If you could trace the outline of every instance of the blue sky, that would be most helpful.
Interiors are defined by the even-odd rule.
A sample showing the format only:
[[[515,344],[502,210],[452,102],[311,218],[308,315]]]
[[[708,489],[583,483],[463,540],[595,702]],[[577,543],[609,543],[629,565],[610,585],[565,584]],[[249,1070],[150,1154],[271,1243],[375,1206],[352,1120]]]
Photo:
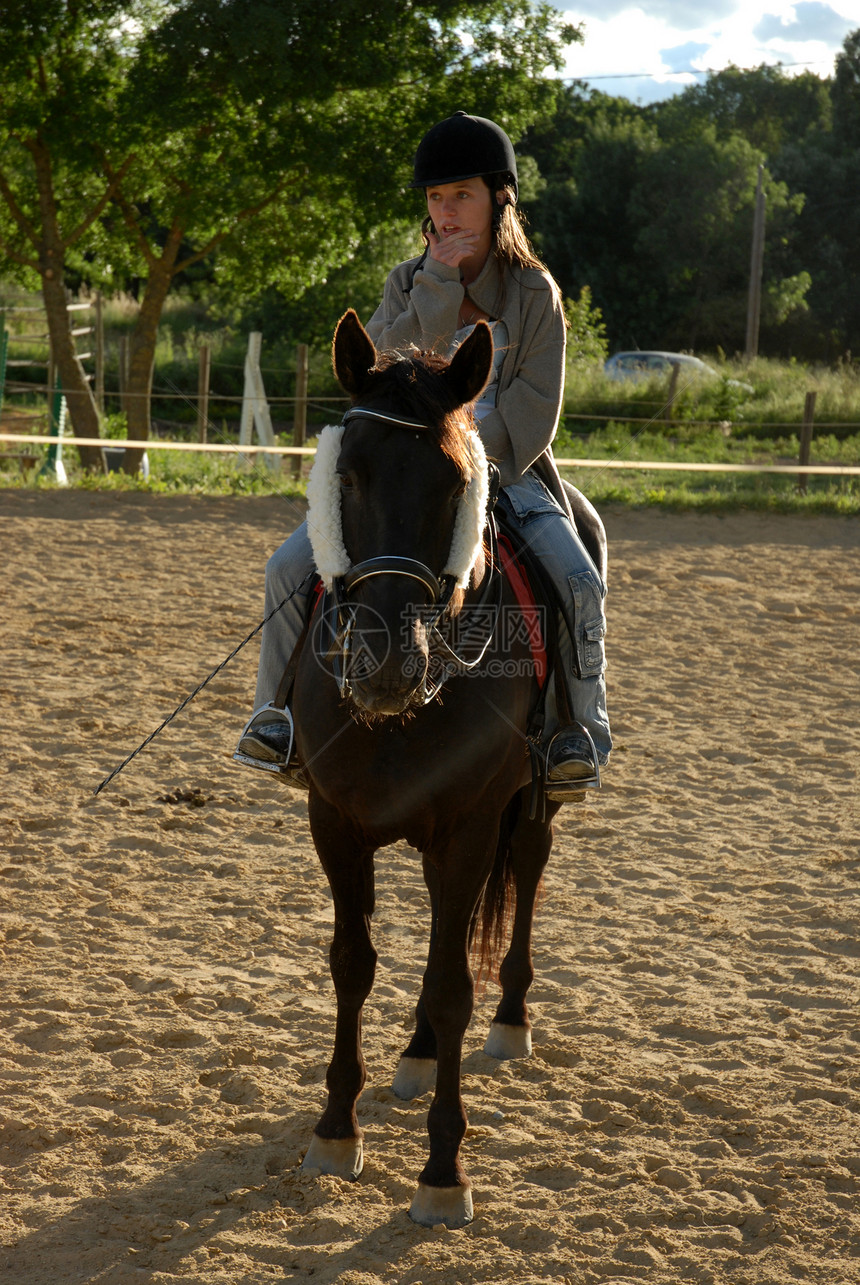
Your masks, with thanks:
[[[748,69],[764,63],[782,63],[789,75],[806,69],[822,77],[831,76],[835,57],[848,34],[860,27],[860,0],[797,0],[796,4],[775,0],[644,0],[638,4],[625,0],[583,0],[574,6],[555,0],[567,19],[584,26],[585,43],[570,46],[563,76],[578,78],[609,94],[647,103],[663,99],[694,83],[703,83],[706,70],[720,70],[731,64]]]

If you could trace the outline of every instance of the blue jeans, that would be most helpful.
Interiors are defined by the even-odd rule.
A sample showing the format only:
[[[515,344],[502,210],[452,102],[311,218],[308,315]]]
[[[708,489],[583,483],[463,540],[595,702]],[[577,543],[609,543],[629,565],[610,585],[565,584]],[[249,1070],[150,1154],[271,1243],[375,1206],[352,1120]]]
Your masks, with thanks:
[[[530,470],[518,482],[502,489],[500,502],[515,521],[523,540],[536,555],[555,587],[563,609],[563,620],[558,631],[559,659],[573,717],[587,728],[593,740],[601,767],[607,763],[612,743],[606,706],[604,637],[606,626],[603,602],[607,591],[603,580],[569,518],[534,471]],[[548,732],[559,722],[551,687],[547,700]]]
[[[573,715],[592,735],[601,767],[607,763],[612,743],[606,709],[603,600],[606,590],[600,576],[571,522],[534,472],[529,472],[517,483],[502,490],[502,502],[515,519],[525,541],[534,550],[555,585],[561,602],[570,604],[564,615],[568,626],[558,629],[560,661]],[[254,709],[273,701],[285,669],[303,629],[313,584],[309,581],[263,629]],[[299,585],[314,565],[305,522],[271,555],[266,568],[266,616]],[[555,730],[559,722],[551,687],[547,698],[547,733]]]
[[[258,709],[274,699],[287,665],[304,627],[314,583],[313,578],[263,627],[254,708]],[[265,616],[269,615],[315,568],[310,542],[307,533],[307,524],[303,522],[289,538],[271,555],[266,565]]]

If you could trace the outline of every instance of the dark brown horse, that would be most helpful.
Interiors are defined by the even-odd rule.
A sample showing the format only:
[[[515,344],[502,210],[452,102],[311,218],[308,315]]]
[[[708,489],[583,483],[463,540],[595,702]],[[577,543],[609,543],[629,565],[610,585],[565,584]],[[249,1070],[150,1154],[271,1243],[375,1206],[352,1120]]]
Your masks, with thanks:
[[[503,577],[491,580],[493,558],[482,548],[464,590],[444,575],[458,513],[475,468],[469,449],[469,403],[480,393],[490,373],[493,346],[489,328],[480,323],[449,363],[433,357],[397,358],[379,354],[352,311],[338,325],[333,348],[335,374],[353,401],[332,466],[332,485],[346,559],[299,663],[293,696],[298,748],[310,782],[309,815],[313,839],[332,890],[335,921],[330,963],[338,1003],[334,1050],[327,1077],[328,1099],[304,1161],[305,1167],[356,1178],[364,1160],[355,1103],[366,1079],[361,1046],[361,1012],[374,980],[376,957],[369,932],[374,906],[374,853],[381,847],[403,839],[421,853],[431,906],[430,948],[414,1034],[400,1061],[393,1088],[405,1098],[436,1088],[428,1116],[430,1154],[409,1213],[420,1224],[460,1227],[472,1218],[471,1186],[458,1156],[467,1121],[460,1090],[462,1041],[474,1005],[470,948],[482,923],[485,945],[498,942],[510,892],[515,901],[510,944],[499,971],[502,994],[485,1050],[498,1058],[526,1056],[531,1046],[526,994],[533,977],[530,943],[535,894],[551,848],[553,803],[529,820],[528,720],[535,693],[534,666],[524,632],[489,628],[504,612],[519,610]],[[476,603],[487,629],[466,657],[442,642],[453,616],[465,618]],[[439,646],[451,672],[435,696],[434,653]]]

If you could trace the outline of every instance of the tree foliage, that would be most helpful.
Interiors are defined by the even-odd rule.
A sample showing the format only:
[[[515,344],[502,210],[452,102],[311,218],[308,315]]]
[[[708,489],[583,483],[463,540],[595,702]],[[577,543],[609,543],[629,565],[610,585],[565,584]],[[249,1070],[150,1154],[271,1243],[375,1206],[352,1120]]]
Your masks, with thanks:
[[[143,21],[151,21],[159,6],[140,0],[129,4],[108,0],[93,6],[54,0],[35,5],[26,0],[6,0],[0,19],[0,65],[4,66],[0,103],[0,249],[22,279],[35,278],[42,284],[53,358],[61,379],[76,434],[86,437],[98,437],[99,415],[70,335],[64,287],[65,272],[83,259],[102,238],[101,221],[127,172],[127,159],[118,165],[113,175],[106,174],[100,161],[115,133],[115,104],[133,49],[133,32]],[[101,455],[93,448],[82,448],[81,455],[88,467],[100,467]]]
[[[3,246],[19,269],[39,274],[57,345],[62,327],[59,284],[71,268],[98,284],[141,278],[141,309],[130,344],[129,437],[143,439],[148,434],[148,405],[158,320],[173,280],[216,254],[226,277],[241,278],[248,295],[275,281],[297,294],[348,261],[373,227],[406,209],[407,167],[417,139],[430,122],[462,105],[506,122],[514,132],[552,101],[553,89],[542,73],[559,61],[562,46],[577,34],[551,6],[523,0],[425,0],[420,7],[384,0],[370,7],[355,0],[138,0],[132,3],[103,0],[85,7],[76,0],[8,0],[0,17],[0,56],[5,60],[0,129],[9,160],[0,169]],[[68,351],[61,362],[76,431],[94,426],[81,375]]]
[[[612,346],[744,348],[754,205],[759,166],[763,169],[767,205],[761,329],[762,351],[832,358],[860,346],[860,233],[854,216],[860,196],[860,30],[847,38],[831,81],[805,73],[791,78],[779,66],[743,71],[732,67],[658,105],[641,107],[572,85],[563,92],[551,122],[530,129],[524,142],[541,170],[542,189],[528,208],[536,241],[567,296],[588,285],[605,319]]]
[[[702,85],[691,86],[680,94],[657,105],[654,110],[663,139],[688,138],[711,126],[717,138],[723,140],[738,133],[767,158],[775,157],[787,143],[800,140],[830,121],[831,107],[827,82],[809,72],[788,77],[779,65],[764,65],[750,70],[741,70],[734,66],[710,75]]]
[[[0,242],[5,276],[40,285],[76,432],[95,436],[98,416],[68,337],[64,284],[136,289],[141,305],[131,344],[131,437],[145,438],[157,327],[168,291],[196,276],[209,291],[314,339],[326,334],[349,303],[370,311],[393,259],[416,249],[420,196],[408,187],[415,144],[431,123],[460,108],[499,120],[519,146],[522,197],[537,246],[585,324],[593,309],[612,346],[743,347],[755,189],[761,166],[767,195],[762,350],[828,357],[860,346],[860,226],[854,216],[860,196],[860,30],[848,35],[830,80],[770,67],[720,72],[668,101],[646,108],[549,77],[565,44],[579,35],[553,6],[527,0],[377,0],[131,0],[6,0],[0,12]]]

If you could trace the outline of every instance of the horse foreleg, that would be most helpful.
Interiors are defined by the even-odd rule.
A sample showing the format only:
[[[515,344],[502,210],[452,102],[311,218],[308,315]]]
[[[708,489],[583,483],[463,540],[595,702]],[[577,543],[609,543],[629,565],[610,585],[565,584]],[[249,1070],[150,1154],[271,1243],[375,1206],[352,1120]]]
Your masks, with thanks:
[[[409,1044],[401,1056],[392,1085],[393,1090],[398,1097],[406,1100],[421,1096],[434,1086],[436,1078],[436,1063],[437,1051],[436,1036],[428,1017],[422,989],[415,1011],[415,1029]],[[432,953],[436,937],[437,913],[439,889],[438,870],[424,857],[423,862],[424,877],[430,897],[431,910],[430,951]]]
[[[529,1056],[531,1052],[531,1028],[526,997],[534,977],[531,949],[532,924],[538,887],[550,853],[552,842],[551,822],[529,821],[527,811],[523,807],[515,824],[511,839],[511,862],[516,894],[514,918],[510,946],[499,969],[499,977],[502,993],[484,1048],[485,1053],[501,1060]]]
[[[469,937],[475,909],[491,865],[495,842],[492,821],[484,816],[470,827],[470,834],[460,833],[456,848],[450,847],[439,864],[440,872],[436,930],[431,946],[422,995],[425,1013],[436,1037],[437,1064],[436,1089],[428,1114],[430,1156],[420,1176],[418,1189],[409,1212],[414,1221],[427,1226],[443,1223],[451,1228],[463,1226],[472,1219],[471,1185],[460,1162],[459,1149],[468,1122],[460,1090],[463,1037],[473,1010],[474,983],[469,964]],[[493,839],[490,847],[487,843],[488,830]]]
[[[315,843],[332,890],[335,922],[330,954],[330,967],[337,1000],[337,1011],[334,1049],[327,1073],[328,1098],[326,1108],[317,1125],[302,1166],[347,1178],[356,1178],[363,1166],[363,1142],[354,1106],[367,1076],[361,1045],[361,1010],[373,984],[377,956],[370,938],[370,923],[374,905],[372,849],[364,848],[328,827],[314,826],[314,807],[310,808]]]

